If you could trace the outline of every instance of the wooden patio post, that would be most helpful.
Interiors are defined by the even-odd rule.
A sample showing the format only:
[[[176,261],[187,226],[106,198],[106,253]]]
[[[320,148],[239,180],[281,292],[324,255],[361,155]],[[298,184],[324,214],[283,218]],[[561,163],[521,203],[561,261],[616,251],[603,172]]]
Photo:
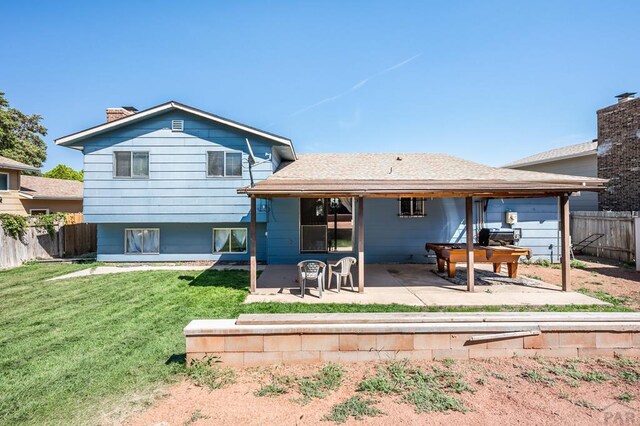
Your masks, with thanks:
[[[561,258],[562,280],[562,291],[570,291],[571,286],[570,279],[570,227],[569,222],[570,218],[569,205],[569,194],[564,194],[559,197],[559,206],[561,238]]]
[[[255,294],[257,285],[257,273],[256,250],[256,198],[253,196],[251,196],[250,201],[251,201],[250,214],[251,218],[250,219],[250,292]]]
[[[473,197],[466,197],[466,220],[465,218],[466,226],[466,236],[467,276],[467,290],[470,292],[474,292],[474,246],[473,215]]]
[[[359,196],[357,209],[358,207],[357,217],[358,223],[357,227],[358,233],[358,292],[363,294],[364,290],[364,276],[365,272],[364,257],[364,198]]]

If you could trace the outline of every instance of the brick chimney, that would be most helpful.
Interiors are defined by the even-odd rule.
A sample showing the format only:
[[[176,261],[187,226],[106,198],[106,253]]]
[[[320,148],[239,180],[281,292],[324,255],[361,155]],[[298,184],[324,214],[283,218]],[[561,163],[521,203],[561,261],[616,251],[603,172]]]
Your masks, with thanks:
[[[598,178],[610,179],[606,189],[599,194],[599,206],[600,210],[625,211],[640,211],[640,98],[634,98],[635,93],[627,92],[617,96],[618,103],[597,111],[598,145]]]
[[[138,110],[134,107],[130,106],[125,106],[123,107],[114,107],[106,109],[106,115],[107,123],[123,118],[127,116],[135,114]]]

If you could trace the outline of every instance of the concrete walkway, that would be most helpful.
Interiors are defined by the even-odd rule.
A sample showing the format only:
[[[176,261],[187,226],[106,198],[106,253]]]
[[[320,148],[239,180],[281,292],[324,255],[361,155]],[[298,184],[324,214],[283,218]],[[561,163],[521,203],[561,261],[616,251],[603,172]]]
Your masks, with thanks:
[[[334,282],[331,290],[325,290],[321,299],[316,288],[308,288],[304,298],[300,298],[297,280],[297,271],[295,265],[268,265],[259,278],[257,286],[257,293],[248,296],[244,303],[269,302],[298,303],[385,304],[395,303],[416,306],[476,306],[499,305],[528,306],[553,305],[607,305],[607,303],[577,292],[562,292],[559,287],[533,279],[526,279],[527,284],[510,284],[505,275],[500,275],[504,283],[499,285],[476,285],[474,294],[466,292],[466,286],[454,284],[431,272],[434,266],[409,264],[399,265],[382,265],[372,264],[366,266],[366,277],[365,292],[362,294],[345,287],[338,294]],[[492,265],[480,265],[476,269],[490,268]],[[354,282],[357,283],[357,274],[354,274]]]
[[[121,264],[123,265],[101,266],[90,268],[59,276],[46,280],[50,281],[89,276],[131,272],[150,271],[192,271],[215,270],[249,270],[249,265],[209,264],[190,264],[186,265],[164,264],[145,264],[141,265],[133,264]],[[258,270],[264,270],[264,265],[258,265]]]

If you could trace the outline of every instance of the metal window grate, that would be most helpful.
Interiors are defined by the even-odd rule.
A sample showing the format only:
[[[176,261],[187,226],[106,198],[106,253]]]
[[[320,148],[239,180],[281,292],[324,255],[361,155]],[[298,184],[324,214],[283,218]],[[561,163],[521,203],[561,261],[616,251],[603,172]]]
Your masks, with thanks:
[[[182,132],[184,129],[184,121],[182,120],[172,120],[172,125],[171,127],[172,131],[178,132]]]

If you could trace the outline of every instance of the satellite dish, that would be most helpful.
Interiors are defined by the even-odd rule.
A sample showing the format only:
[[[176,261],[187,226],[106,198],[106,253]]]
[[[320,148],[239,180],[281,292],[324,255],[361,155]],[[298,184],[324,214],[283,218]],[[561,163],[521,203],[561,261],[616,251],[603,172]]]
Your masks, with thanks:
[[[249,159],[250,163],[256,163],[256,159],[253,152],[252,148],[248,139],[249,138],[245,138],[247,144],[248,150]]]

